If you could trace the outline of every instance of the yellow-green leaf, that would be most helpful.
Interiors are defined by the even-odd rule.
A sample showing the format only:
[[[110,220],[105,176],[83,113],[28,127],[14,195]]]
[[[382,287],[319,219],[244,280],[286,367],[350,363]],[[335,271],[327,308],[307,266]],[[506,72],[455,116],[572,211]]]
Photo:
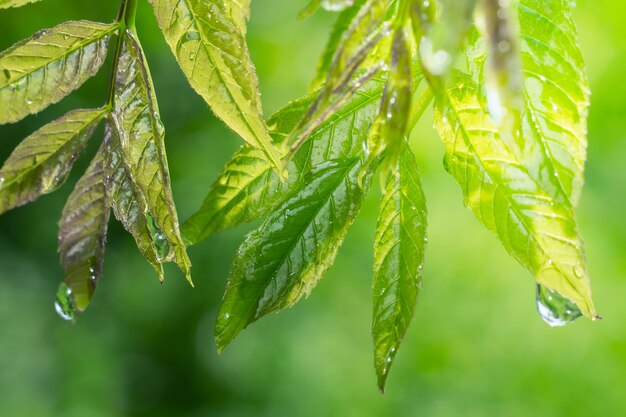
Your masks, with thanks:
[[[91,110],[75,110],[46,125],[22,141],[13,152],[0,170],[0,213],[33,201],[43,195],[54,191],[65,181],[78,154],[82,151],[97,125],[106,113],[106,108]]]
[[[97,72],[105,60],[109,38],[117,31],[118,24],[105,24],[86,21],[70,21],[49,29],[39,31],[30,38],[16,44],[0,54],[0,124],[16,122],[30,114],[36,113],[57,102],[79,87]]]
[[[549,169],[550,161],[536,137],[526,137],[524,149],[515,149],[502,139],[498,130],[483,107],[475,83],[469,76],[458,74],[452,80],[447,92],[447,105],[440,102],[436,109],[436,127],[446,146],[446,167],[461,186],[467,204],[486,227],[498,236],[508,252],[534,275],[537,282],[574,302],[585,316],[594,318],[597,314],[591,298],[591,292],[585,259],[584,246],[574,218],[574,210],[567,195],[558,184],[558,180]]]
[[[252,146],[261,149],[277,171],[282,173],[281,155],[274,146],[263,118],[256,73],[250,57],[245,38],[245,25],[249,10],[249,1],[196,0],[150,0],[154,8],[158,23],[182,70],[192,86],[209,105],[217,116]]]
[[[28,4],[40,1],[42,0],[0,0],[0,9],[2,9],[14,7],[20,7],[25,5]]]

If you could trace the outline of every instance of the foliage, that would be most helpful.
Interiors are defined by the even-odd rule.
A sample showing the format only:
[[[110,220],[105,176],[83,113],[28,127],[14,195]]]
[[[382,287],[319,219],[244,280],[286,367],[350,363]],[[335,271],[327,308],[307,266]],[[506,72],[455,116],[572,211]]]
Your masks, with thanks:
[[[258,82],[245,39],[250,2],[150,0],[159,26],[190,85],[220,118],[247,143],[228,161],[199,210],[180,227],[170,184],[162,123],[148,65],[135,26],[136,0],[123,0],[115,23],[69,22],[39,32],[0,54],[0,123],[14,123],[61,100],[98,71],[113,44],[110,90],[102,108],[75,110],[41,128],[23,141],[0,169],[0,214],[59,188],[100,121],[106,124],[103,143],[68,200],[60,221],[59,250],[66,273],[57,295],[57,312],[70,321],[85,311],[100,279],[110,209],[135,240],[137,247],[163,280],[163,262],[175,262],[191,281],[186,245],[196,244],[213,233],[264,218],[237,250],[214,331],[219,351],[229,344],[245,327],[269,313],[286,309],[310,293],[332,263],[378,172],[383,193],[374,243],[372,336],[379,389],[383,390],[389,370],[412,318],[421,283],[426,243],[426,205],[417,165],[408,142],[412,128],[433,101],[436,128],[446,148],[445,168],[461,186],[466,206],[498,237],[507,251],[536,277],[538,311],[550,325],[565,325],[582,315],[599,319],[592,301],[583,243],[574,216],[581,192],[586,151],[586,122],[589,91],[569,1],[441,0],[362,0],[312,1],[302,15],[312,14],[318,6],[340,12],[307,97],[292,102],[265,121],[258,90]],[[3,1],[0,8],[20,6],[28,1]]]

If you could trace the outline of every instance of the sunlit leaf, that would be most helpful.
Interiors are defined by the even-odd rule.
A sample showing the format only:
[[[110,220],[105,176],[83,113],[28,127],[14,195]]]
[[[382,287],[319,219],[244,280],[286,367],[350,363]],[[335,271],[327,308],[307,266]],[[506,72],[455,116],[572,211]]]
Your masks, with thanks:
[[[282,172],[282,164],[279,152],[274,147],[263,118],[256,73],[248,51],[245,39],[245,25],[249,10],[249,1],[196,0],[150,0],[154,8],[159,25],[181,68],[192,86],[205,100],[215,113],[219,117],[253,147],[261,149],[277,171]]]
[[[59,224],[58,242],[61,264],[65,271],[64,282],[64,292],[70,296],[72,314],[80,314],[87,308],[95,290],[102,271],[104,249],[110,210],[105,193],[104,149],[101,147],[85,173],[77,183],[63,210]]]
[[[541,153],[549,155],[548,169],[553,172],[564,191],[574,206],[578,203],[583,183],[584,164],[586,159],[587,111],[589,103],[589,90],[585,64],[578,45],[576,29],[572,15],[572,1],[562,0],[548,2],[537,0],[521,0],[518,6],[518,17],[520,28],[522,64],[526,112],[523,124],[523,137],[530,142],[541,142]]]
[[[193,244],[197,243],[212,233],[254,220],[262,215],[270,212],[287,197],[287,191],[302,184],[307,178],[301,177],[311,167],[319,164],[330,158],[339,158],[343,155],[355,155],[363,150],[363,137],[366,137],[373,118],[379,108],[379,102],[385,82],[381,77],[372,80],[360,88],[358,93],[351,98],[311,134],[310,138],[291,160],[288,165],[289,176],[286,181],[281,182],[268,163],[261,158],[260,152],[249,147],[245,147],[235,153],[213,185],[202,206],[183,226],[184,239]],[[269,119],[268,124],[273,127],[273,134],[277,142],[283,140],[305,113],[315,96],[314,95],[292,102]]]
[[[41,0],[0,0],[0,9],[15,7],[19,7],[23,6],[27,4],[36,2]]]
[[[394,170],[389,173],[384,187],[374,246],[373,313],[372,333],[374,341],[374,355],[379,388],[383,390],[389,371],[401,342],[412,319],[417,296],[422,284],[422,272],[426,242],[426,206],[415,158],[406,144]]]
[[[75,110],[46,125],[22,141],[13,152],[0,170],[0,213],[35,200],[41,196],[55,190],[66,180],[75,159],[84,148],[88,140],[99,122],[106,113],[105,109]]]
[[[143,198],[139,200],[144,206],[140,208],[144,214],[158,260],[164,262],[175,262],[190,280],[190,261],[180,234],[177,216],[170,186],[170,181],[164,142],[164,129],[159,116],[158,108],[150,74],[140,44],[129,30],[123,34],[122,47],[118,62],[115,83],[115,95],[111,118],[112,124],[119,139],[121,157],[130,179]]]
[[[466,203],[484,225],[498,236],[508,252],[531,272],[539,283],[573,301],[585,316],[593,318],[597,315],[591,299],[591,293],[585,260],[583,243],[574,219],[574,211],[569,199],[550,170],[549,156],[544,153],[542,144],[532,137],[525,137],[525,148],[514,150],[501,137],[498,130],[482,106],[476,86],[470,77],[456,74],[448,91],[448,104],[437,106],[435,117],[437,129],[446,147],[446,168],[461,185]]]
[[[357,180],[361,167],[361,159],[357,157],[343,157],[339,159],[330,159],[312,168],[303,187],[292,193],[287,200],[272,212],[259,228],[248,235],[238,251],[232,266],[225,294],[219,312],[215,331],[217,345],[220,350],[230,343],[243,328],[269,313],[282,310],[295,304],[301,297],[309,294],[323,274],[333,262],[341,244],[360,207],[371,178],[369,174],[361,187]]]
[[[16,44],[0,54],[0,118],[0,124],[18,121],[30,114],[36,113],[57,102],[76,89],[96,73],[105,60],[109,38],[117,31],[118,24],[105,24],[86,21],[72,21],[36,33],[30,38]]]

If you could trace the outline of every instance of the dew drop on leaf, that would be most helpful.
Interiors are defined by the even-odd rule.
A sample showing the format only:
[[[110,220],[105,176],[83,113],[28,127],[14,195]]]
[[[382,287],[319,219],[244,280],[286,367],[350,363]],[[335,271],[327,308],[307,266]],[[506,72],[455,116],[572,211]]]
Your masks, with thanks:
[[[72,293],[70,289],[64,281],[59,286],[57,291],[55,304],[54,305],[56,311],[62,319],[69,321],[74,321],[75,317],[75,309],[72,300]]]
[[[537,309],[542,319],[548,324],[553,327],[564,326],[572,322],[583,315],[575,304],[555,291],[547,288],[538,283],[536,286],[536,297]]]
[[[169,244],[163,232],[159,227],[153,215],[149,212],[146,213],[147,223],[148,229],[156,252],[157,258],[160,260],[164,259],[168,254],[170,249]]]

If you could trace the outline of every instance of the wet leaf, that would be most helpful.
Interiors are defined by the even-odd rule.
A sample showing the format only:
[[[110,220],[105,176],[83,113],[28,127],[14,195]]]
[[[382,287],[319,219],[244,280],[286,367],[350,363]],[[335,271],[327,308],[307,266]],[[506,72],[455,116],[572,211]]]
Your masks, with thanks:
[[[145,216],[152,241],[158,260],[164,262],[175,262],[190,280],[190,261],[180,234],[177,216],[171,190],[167,160],[164,142],[164,129],[160,119],[152,82],[141,46],[130,31],[126,31],[123,35],[122,47],[118,62],[115,80],[115,95],[111,117],[112,125],[119,139],[119,147],[124,166],[131,181],[143,198],[137,201],[143,203],[142,211]]]
[[[426,227],[427,223],[425,200],[415,159],[409,148],[405,145],[394,170],[389,172],[384,186],[374,246],[373,311],[372,333],[374,341],[374,356],[379,388],[383,390],[389,371],[401,342],[412,319],[417,296],[422,284],[422,273],[426,243]]]
[[[200,1],[186,0],[150,0],[154,8],[158,23],[180,66],[191,85],[209,105],[216,115],[253,147],[261,149],[277,171],[282,172],[281,154],[274,147],[263,118],[256,73],[245,42],[246,22],[249,11],[249,0],[243,1],[205,0]]]
[[[412,97],[414,89],[413,82],[411,50],[407,34],[402,26],[395,33],[391,49],[390,68],[384,92],[381,101],[380,111],[368,138],[368,163],[376,160],[385,152],[385,167],[394,167],[405,144],[405,138],[408,134]]]
[[[104,249],[110,210],[105,193],[104,147],[101,147],[92,161],[87,170],[77,183],[63,210],[59,224],[58,242],[61,264],[65,271],[63,293],[69,289],[71,305],[71,311],[75,314],[82,314],[89,304],[102,272]]]
[[[262,158],[259,151],[249,147],[245,147],[235,153],[213,185],[202,206],[183,226],[184,237],[189,243],[194,244],[202,240],[212,233],[252,221],[270,212],[287,197],[288,191],[295,187],[302,187],[307,178],[303,176],[310,168],[332,158],[336,159],[344,155],[355,155],[363,151],[363,143],[373,119],[379,108],[379,102],[385,83],[384,79],[379,77],[373,79],[366,84],[327,120],[312,133],[310,138],[291,160],[288,165],[289,174],[287,180],[282,182],[272,170],[268,162]],[[283,141],[308,108],[316,93],[308,97],[292,102],[269,119],[268,124],[273,127],[273,135],[277,142]]]
[[[146,204],[145,199],[141,191],[131,178],[130,169],[122,155],[119,134],[109,117],[105,125],[105,136],[104,140],[105,150],[105,161],[104,159],[106,193],[108,202],[112,209],[115,216],[133,237],[138,248],[146,260],[152,265],[161,281],[164,277],[162,265],[157,256],[148,227],[148,223],[145,211]]]
[[[40,1],[41,0],[0,0],[0,9],[2,9],[14,7],[20,7],[25,5],[28,4]]]
[[[456,74],[448,90],[448,105],[437,105],[435,117],[437,129],[446,147],[446,168],[460,184],[467,204],[486,227],[498,236],[508,252],[531,272],[539,283],[573,301],[585,316],[592,318],[597,314],[593,305],[586,266],[583,242],[579,234],[570,200],[559,185],[558,179],[552,174],[550,157],[544,151],[543,144],[533,136],[525,137],[525,148],[515,149],[502,139],[498,130],[481,104],[476,85],[469,76]]]
[[[526,141],[540,142],[544,153],[548,154],[551,162],[548,169],[553,172],[564,192],[575,207],[578,203],[583,183],[584,164],[586,159],[587,137],[587,117],[589,101],[589,90],[585,64],[577,40],[577,34],[572,15],[572,1],[564,0],[547,2],[535,0],[521,0],[518,6],[518,16],[520,31],[524,95],[526,111],[523,123],[523,135]]]
[[[318,64],[315,77],[311,85],[311,91],[322,87],[327,76],[330,65],[344,35],[349,29],[352,22],[363,5],[366,0],[356,0],[353,7],[348,8],[340,13],[338,16]]]
[[[362,187],[356,182],[361,168],[361,158],[344,156],[338,159],[331,158],[311,169],[308,180],[301,187],[290,194],[288,199],[272,212],[259,228],[248,235],[238,251],[232,266],[225,294],[218,315],[215,332],[218,349],[223,349],[245,327],[268,313],[285,309],[293,305],[303,296],[308,295],[333,261],[342,242],[360,207],[372,175],[367,176]]]
[[[43,195],[54,191],[66,180],[75,159],[84,148],[96,127],[107,112],[104,108],[92,110],[75,110],[46,125],[22,141],[13,152],[0,170],[0,213],[33,201]]]
[[[16,122],[31,114],[36,113],[57,102],[79,87],[97,72],[105,60],[109,38],[117,31],[118,24],[105,24],[86,21],[70,21],[52,28],[39,31],[30,38],[16,44],[0,54],[0,109],[0,124]]]

